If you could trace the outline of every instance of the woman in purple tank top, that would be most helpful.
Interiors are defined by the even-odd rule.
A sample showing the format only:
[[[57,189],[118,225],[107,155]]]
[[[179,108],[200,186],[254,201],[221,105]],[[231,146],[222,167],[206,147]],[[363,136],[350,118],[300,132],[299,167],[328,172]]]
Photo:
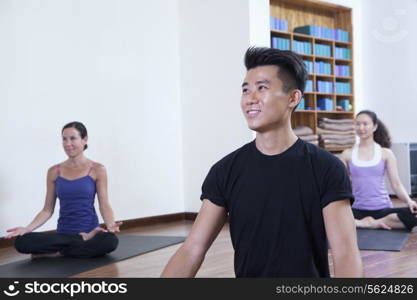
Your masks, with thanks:
[[[85,157],[84,152],[87,147],[87,130],[81,122],[71,122],[62,128],[62,135],[63,147],[68,159],[62,163],[53,166],[48,170],[47,179],[47,192],[44,207],[36,216],[30,224],[25,227],[16,227],[8,230],[9,234],[6,238],[16,237],[15,246],[18,252],[32,254],[32,258],[48,256],[93,257],[100,256],[115,250],[118,244],[118,240],[115,234],[119,229],[121,222],[115,222],[113,212],[108,200],[107,187],[107,176],[104,166]],[[59,198],[60,206],[57,233],[32,232],[47,221],[53,214],[57,198]],[[97,193],[100,211],[105,223],[105,229],[100,227],[94,205],[94,200]]]
[[[410,198],[400,180],[398,173],[396,159],[393,153],[390,149],[391,143],[388,131],[383,123],[379,120],[374,112],[365,109],[357,114],[355,122],[355,129],[360,141],[352,149],[348,149],[343,152],[341,158],[349,170],[352,182],[352,189],[355,200],[352,206],[354,216],[357,228],[366,228],[401,229],[405,228],[411,231],[417,224],[417,203]],[[398,198],[406,203],[407,207],[394,208],[385,187],[385,174],[387,174],[392,187]]]

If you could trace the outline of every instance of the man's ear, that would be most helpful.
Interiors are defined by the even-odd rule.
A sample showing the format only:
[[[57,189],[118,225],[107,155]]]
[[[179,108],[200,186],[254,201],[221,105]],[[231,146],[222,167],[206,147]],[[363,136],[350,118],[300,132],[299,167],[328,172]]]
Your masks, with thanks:
[[[291,109],[292,110],[298,105],[302,97],[302,92],[300,90],[296,89],[295,89],[290,92],[289,106]]]

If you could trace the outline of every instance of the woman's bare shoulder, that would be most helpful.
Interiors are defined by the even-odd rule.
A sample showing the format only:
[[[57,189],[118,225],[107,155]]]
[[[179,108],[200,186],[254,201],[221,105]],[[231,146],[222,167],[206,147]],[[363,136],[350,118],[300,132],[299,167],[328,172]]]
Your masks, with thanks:
[[[47,175],[48,179],[53,180],[54,180],[58,177],[59,173],[59,168],[62,163],[58,163],[48,168]]]
[[[382,155],[384,159],[391,159],[395,158],[395,156],[393,152],[390,148],[381,147],[381,149]]]
[[[92,171],[96,176],[94,177],[98,178],[106,175],[106,169],[104,165],[98,162],[92,161],[91,160]]]
[[[340,155],[343,160],[347,162],[348,161],[351,159],[352,153],[352,148],[347,148],[349,149],[345,149],[341,154],[342,155]]]

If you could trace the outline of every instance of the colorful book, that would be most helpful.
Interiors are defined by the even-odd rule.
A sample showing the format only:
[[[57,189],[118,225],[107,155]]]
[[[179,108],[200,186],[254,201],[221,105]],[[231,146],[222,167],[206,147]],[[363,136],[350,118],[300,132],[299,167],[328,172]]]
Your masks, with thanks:
[[[317,80],[317,91],[323,93],[333,93],[333,82],[329,81],[327,81]]]
[[[305,92],[312,92],[313,90],[313,81],[311,80],[307,80],[306,83],[305,88]]]
[[[350,95],[352,93],[351,88],[351,84],[348,82],[340,82],[336,81],[336,93],[339,94],[348,94]]]
[[[272,48],[282,50],[290,50],[290,39],[278,37],[272,37],[271,40]]]
[[[302,26],[294,28],[294,32],[313,36],[321,38],[331,39],[334,40],[348,42],[349,40],[349,34],[347,31],[340,29],[335,29],[323,27],[315,25],[304,25],[306,26]]]
[[[336,63],[335,68],[335,74],[336,76],[349,77],[350,75],[350,67],[347,65],[337,65]]]
[[[307,72],[310,73],[314,73],[314,63],[311,61],[304,60],[304,64],[306,65]]]
[[[332,74],[331,69],[331,64],[323,61],[318,61],[316,62],[315,63],[315,73],[318,74],[330,75]]]
[[[333,100],[330,98],[319,98],[317,104],[318,102],[317,109],[319,110],[332,111],[333,109]]]
[[[336,45],[335,50],[335,58],[346,59],[351,59],[351,50],[349,48],[341,47],[337,47]]]
[[[350,111],[351,109],[351,107],[349,99],[339,99],[341,100],[337,100],[337,105],[341,107],[344,111]]]
[[[288,21],[286,20],[281,19],[270,16],[270,27],[272,30],[287,31],[288,31]]]
[[[293,45],[292,50],[297,53],[303,54],[307,54],[311,55],[312,53],[312,46],[310,42],[301,41],[297,40],[293,40]]]
[[[323,44],[315,43],[314,48],[315,46],[315,55],[320,56],[324,56],[329,57],[333,56],[331,54],[331,47],[332,46]]]

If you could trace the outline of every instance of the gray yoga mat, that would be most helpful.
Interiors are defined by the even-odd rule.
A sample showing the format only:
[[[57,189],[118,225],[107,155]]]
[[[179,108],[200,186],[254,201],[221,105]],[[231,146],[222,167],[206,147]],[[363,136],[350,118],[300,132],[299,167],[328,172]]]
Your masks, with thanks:
[[[407,240],[409,236],[409,232],[404,230],[395,230],[361,229],[357,229],[358,246],[360,250],[370,250],[393,251],[401,251]]]
[[[119,241],[119,245],[115,251],[107,255],[101,257],[84,259],[78,258],[59,257],[55,258],[39,258],[34,260],[28,259],[2,265],[0,265],[0,277],[5,278],[29,278],[38,277],[59,278],[68,277],[74,275],[135,256],[166,247],[183,242],[186,238],[182,237],[170,236],[146,236],[124,235],[118,235]]]

